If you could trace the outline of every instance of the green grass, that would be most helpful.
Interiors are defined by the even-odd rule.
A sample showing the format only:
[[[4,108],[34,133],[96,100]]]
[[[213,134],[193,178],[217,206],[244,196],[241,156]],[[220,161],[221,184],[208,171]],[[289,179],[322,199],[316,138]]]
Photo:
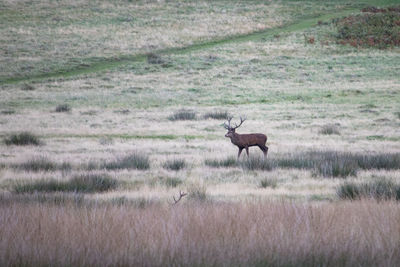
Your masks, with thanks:
[[[224,159],[206,159],[205,161],[205,165],[208,166],[217,168],[222,167],[232,167],[237,166],[237,161],[235,157],[228,157]]]
[[[183,120],[195,120],[196,118],[196,112],[192,110],[182,109],[175,112],[167,118],[172,121]]]

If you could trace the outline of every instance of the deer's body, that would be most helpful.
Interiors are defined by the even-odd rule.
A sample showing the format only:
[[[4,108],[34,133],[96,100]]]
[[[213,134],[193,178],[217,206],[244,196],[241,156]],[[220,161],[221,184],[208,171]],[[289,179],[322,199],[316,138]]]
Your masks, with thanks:
[[[239,134],[235,132],[236,128],[238,128],[244,121],[245,120],[241,118],[241,122],[240,124],[233,127],[230,126],[230,122],[231,118],[229,118],[228,121],[229,124],[225,124],[225,128],[229,131],[228,132],[225,136],[230,138],[232,143],[238,147],[239,148],[238,155],[238,159],[243,149],[246,149],[247,157],[249,154],[248,148],[252,146],[258,146],[262,151],[265,157],[266,156],[267,156],[268,151],[268,147],[266,146],[267,136],[264,134],[259,133],[243,134]]]

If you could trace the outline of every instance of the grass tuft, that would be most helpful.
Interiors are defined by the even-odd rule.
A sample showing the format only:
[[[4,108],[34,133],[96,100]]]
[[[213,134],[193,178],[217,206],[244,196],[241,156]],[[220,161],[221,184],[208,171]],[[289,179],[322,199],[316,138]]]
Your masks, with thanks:
[[[181,120],[195,120],[196,118],[196,112],[192,110],[181,109],[181,110],[176,111],[176,112],[168,117],[168,119],[172,121]]]
[[[277,187],[278,181],[276,178],[271,178],[265,177],[267,178],[263,178],[260,182],[260,186],[261,188],[265,188],[269,187],[274,189],[275,188]]]
[[[229,117],[229,113],[226,111],[212,111],[214,112],[209,112],[204,115],[204,119],[212,119],[221,120],[225,120]]]
[[[131,169],[146,170],[150,168],[150,161],[148,156],[137,153],[133,153],[131,154],[126,156],[115,160],[110,162],[107,162],[101,165],[101,168],[104,168],[109,170],[122,169]]]
[[[276,165],[275,161],[269,160],[266,157],[265,159],[261,157],[253,157],[251,156],[244,160],[239,162],[239,164],[243,169],[248,170],[264,170],[268,171],[272,170],[275,166]]]
[[[186,161],[182,159],[173,159],[175,160],[170,160],[164,163],[163,166],[166,169],[177,171],[178,171],[186,167]]]
[[[55,110],[57,112],[70,112],[71,110],[71,109],[70,105],[66,104],[61,104],[57,106]]]
[[[207,189],[206,185],[197,183],[195,183],[188,186],[188,195],[189,199],[197,201],[203,201],[207,200]]]
[[[206,159],[205,161],[205,165],[212,167],[218,168],[221,167],[230,167],[237,166],[237,161],[235,157],[228,157],[224,159]]]
[[[42,143],[39,138],[35,135],[29,132],[23,132],[19,133],[13,134],[3,140],[6,145],[17,145],[21,146],[26,145],[41,145]]]
[[[363,183],[347,182],[344,183],[337,188],[337,194],[339,198],[344,199],[356,200],[364,198],[371,198],[379,200],[386,200],[393,199],[400,200],[400,185],[395,183],[388,179],[381,179],[377,180]]]
[[[15,184],[13,188],[15,193],[28,193],[43,192],[47,193],[54,192],[76,192],[87,193],[102,192],[114,189],[118,186],[117,181],[106,174],[84,174],[75,176],[67,181],[62,181],[54,179],[43,179],[27,181],[19,181]]]
[[[33,158],[25,162],[19,164],[15,164],[12,166],[16,169],[20,169],[21,170],[38,172],[39,171],[53,171],[58,170],[67,171],[72,169],[71,164],[65,162],[61,164],[58,164],[42,156],[37,158]]]
[[[320,134],[327,135],[334,135],[332,134],[338,135],[340,134],[339,130],[337,126],[332,124],[330,124],[326,125],[322,126],[322,127],[319,132]]]
[[[35,90],[35,87],[33,85],[25,83],[25,84],[22,85],[21,90],[26,91],[31,91]]]
[[[184,182],[181,179],[172,177],[169,177],[165,179],[164,178],[163,182],[167,187],[171,187],[174,188],[182,184]]]

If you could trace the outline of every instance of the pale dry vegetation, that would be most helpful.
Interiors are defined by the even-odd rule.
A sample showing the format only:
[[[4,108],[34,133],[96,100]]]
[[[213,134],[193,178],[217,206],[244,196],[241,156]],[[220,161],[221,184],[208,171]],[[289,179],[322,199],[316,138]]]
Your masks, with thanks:
[[[0,265],[40,265],[85,266],[91,265],[192,266],[208,265],[219,266],[395,266],[400,264],[398,246],[400,238],[399,227],[400,144],[399,125],[400,84],[398,75],[399,47],[386,50],[364,49],[336,43],[336,27],[329,18],[316,16],[333,12],[357,12],[362,4],[351,1],[178,1],[74,1],[66,3],[40,0],[36,1],[7,1],[0,3],[0,51]],[[222,126],[227,116],[248,117],[238,133],[265,133],[268,137],[269,155],[265,161],[259,148],[250,148],[250,159],[244,154],[236,161],[237,149],[225,136],[226,132]],[[238,38],[219,40],[237,34],[244,34],[284,24],[292,25]],[[174,206],[173,199],[183,192],[187,194]],[[194,43],[204,43],[184,50],[176,49]],[[13,79],[21,76],[34,78],[19,82]],[[77,67],[64,77],[60,71]],[[303,18],[313,18],[299,24],[293,23]],[[92,68],[92,72],[83,72],[82,68]],[[35,75],[50,74],[46,79]]]
[[[368,201],[313,204],[304,204],[291,202],[201,203],[196,202],[186,205],[167,206],[158,204],[128,204],[114,205],[97,203],[87,204],[72,201],[59,205],[40,203],[24,203],[9,196],[2,196],[0,223],[0,261],[1,266],[22,265],[43,265],[56,264],[61,266],[130,265],[163,266],[168,265],[205,266],[292,266],[352,266],[356,265],[369,266],[397,266],[400,262],[398,244],[400,240],[399,224],[400,212],[399,205],[394,202],[380,202]]]

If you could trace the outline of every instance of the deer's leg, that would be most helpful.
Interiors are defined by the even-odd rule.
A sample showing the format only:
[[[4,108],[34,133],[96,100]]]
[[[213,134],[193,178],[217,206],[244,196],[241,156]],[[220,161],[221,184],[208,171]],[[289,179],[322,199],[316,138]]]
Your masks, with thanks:
[[[239,147],[238,156],[237,156],[238,158],[238,160],[243,149],[242,147]]]
[[[248,148],[249,150],[248,146],[245,147],[248,158],[249,156],[249,152]]]

